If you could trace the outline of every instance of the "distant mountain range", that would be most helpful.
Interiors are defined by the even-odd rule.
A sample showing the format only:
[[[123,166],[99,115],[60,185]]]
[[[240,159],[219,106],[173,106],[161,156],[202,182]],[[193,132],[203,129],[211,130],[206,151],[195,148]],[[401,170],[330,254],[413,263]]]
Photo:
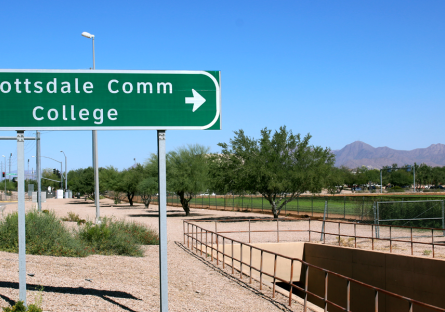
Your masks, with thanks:
[[[336,160],[335,167],[345,166],[351,168],[366,166],[379,169],[386,166],[396,163],[400,166],[407,164],[412,164],[415,162],[418,164],[424,163],[430,166],[445,166],[445,144],[433,144],[426,148],[420,148],[408,151],[396,150],[386,147],[379,147],[375,148],[361,141],[357,141],[347,145],[340,150],[335,150],[331,151],[336,155]]]

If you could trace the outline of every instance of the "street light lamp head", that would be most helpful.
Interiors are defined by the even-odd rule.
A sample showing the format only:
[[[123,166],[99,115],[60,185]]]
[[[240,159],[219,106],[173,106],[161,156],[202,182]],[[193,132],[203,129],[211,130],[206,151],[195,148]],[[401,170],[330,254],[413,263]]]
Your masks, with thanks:
[[[94,36],[94,35],[91,34],[87,32],[83,32],[81,35],[85,37],[90,39],[95,37]]]

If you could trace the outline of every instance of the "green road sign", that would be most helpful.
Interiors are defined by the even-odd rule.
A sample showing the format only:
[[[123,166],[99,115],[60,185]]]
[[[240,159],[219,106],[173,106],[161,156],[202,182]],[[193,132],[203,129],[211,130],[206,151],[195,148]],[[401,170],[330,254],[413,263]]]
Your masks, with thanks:
[[[220,71],[135,71],[85,70],[0,70],[0,130],[88,130],[189,129],[221,129],[220,117],[221,113]]]

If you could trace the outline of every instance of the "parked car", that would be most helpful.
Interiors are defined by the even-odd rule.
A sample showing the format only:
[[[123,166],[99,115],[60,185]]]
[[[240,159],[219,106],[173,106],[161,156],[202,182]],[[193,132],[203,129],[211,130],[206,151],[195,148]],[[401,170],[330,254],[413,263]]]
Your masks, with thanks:
[[[445,189],[445,187],[441,185],[437,185],[435,186],[431,186],[428,188],[433,189]]]

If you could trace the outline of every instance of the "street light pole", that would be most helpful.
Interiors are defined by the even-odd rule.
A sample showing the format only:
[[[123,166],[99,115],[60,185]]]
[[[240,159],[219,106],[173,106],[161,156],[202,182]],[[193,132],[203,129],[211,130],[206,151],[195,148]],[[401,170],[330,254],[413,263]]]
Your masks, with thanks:
[[[68,190],[67,183],[67,158],[64,152],[63,151],[59,151],[62,152],[64,154],[65,158],[65,188],[66,192]]]
[[[97,131],[93,129],[92,134],[92,139],[93,161],[94,178],[95,184],[95,195],[96,217],[96,223],[100,223],[100,209],[99,200],[100,196],[99,191],[99,181],[98,160],[97,137]],[[94,42],[95,36],[87,32],[83,32],[82,35],[83,36],[87,38],[92,39],[93,55],[93,70],[95,70],[95,51]]]
[[[61,172],[60,170],[61,175],[61,179],[60,184],[61,182],[61,188],[63,188],[63,184],[62,169],[62,161],[59,161],[53,158],[41,155],[39,156],[42,157],[50,159],[57,162],[61,164]]]

